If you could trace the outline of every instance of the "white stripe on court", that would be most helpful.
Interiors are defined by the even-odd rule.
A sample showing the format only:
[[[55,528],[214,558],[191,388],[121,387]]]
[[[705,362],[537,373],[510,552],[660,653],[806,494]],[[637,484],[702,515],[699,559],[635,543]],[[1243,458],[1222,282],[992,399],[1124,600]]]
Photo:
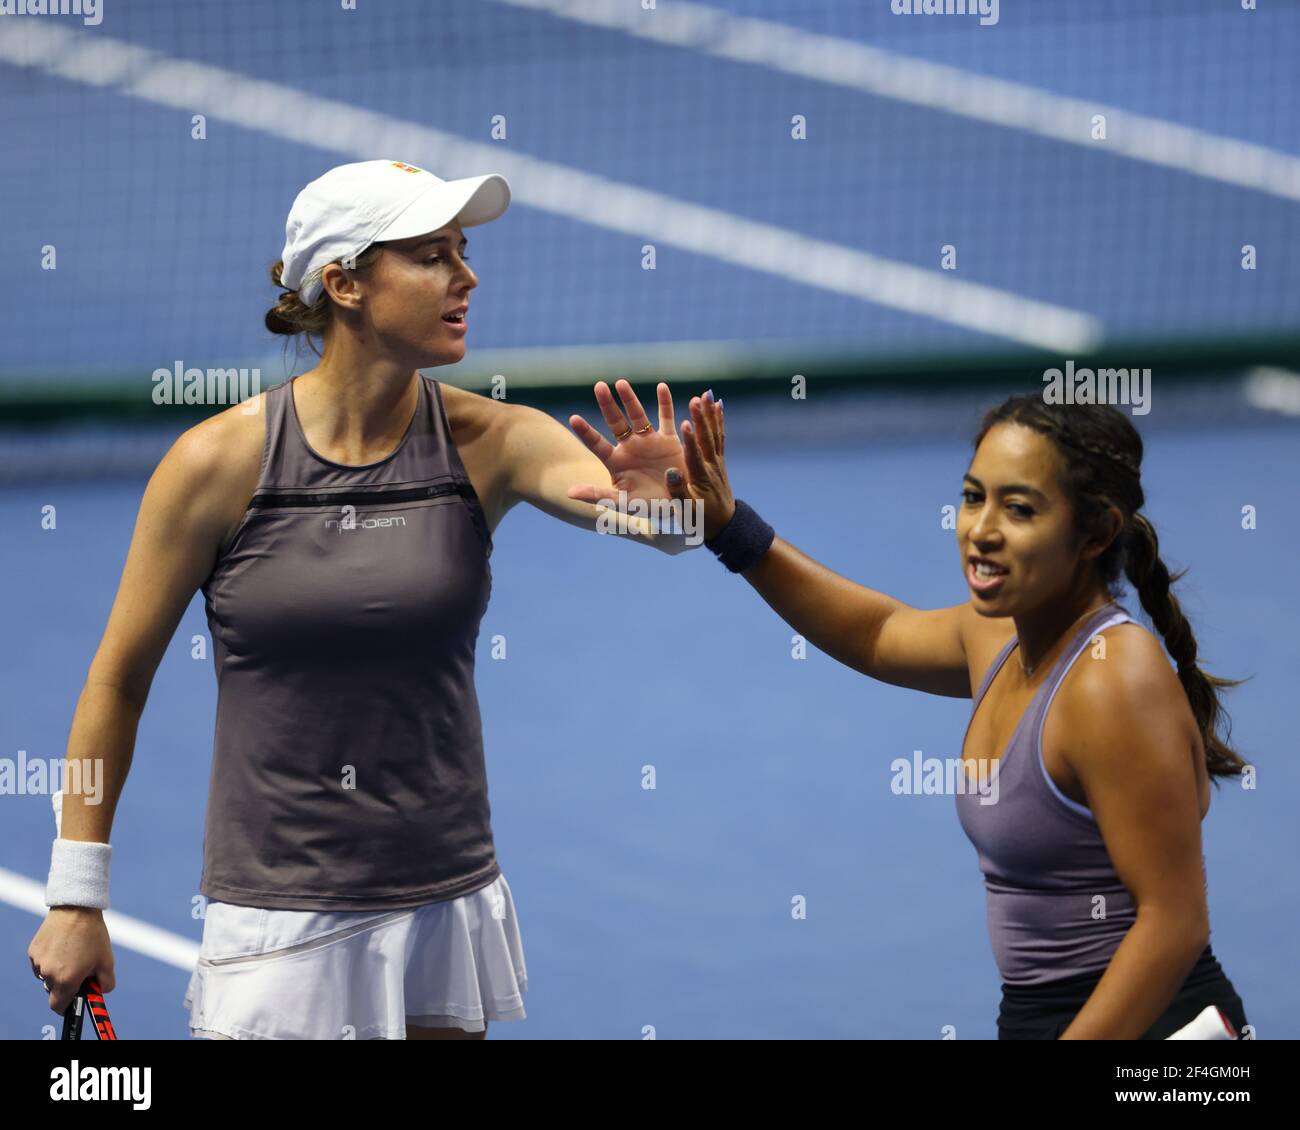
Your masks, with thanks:
[[[518,153],[205,64],[172,57],[127,43],[41,21],[0,20],[0,60],[181,110],[315,148],[362,159],[383,153],[438,172],[446,179],[496,170],[510,181],[514,199],[527,206],[792,281],[990,335],[1065,354],[1087,352],[1101,341],[1102,324],[1091,315],[874,255]],[[267,204],[287,207],[289,200]]]
[[[762,19],[741,16],[684,0],[666,0],[662,6],[646,11],[634,0],[497,0],[505,5],[544,11],[563,18],[715,56],[1044,137],[1242,187],[1300,202],[1300,156],[1091,101],[1064,96],[1030,85],[991,77]],[[1107,140],[1092,140],[1092,117],[1100,113],[1106,117]]]
[[[195,968],[200,948],[198,943],[108,908],[103,915],[113,946],[125,948],[188,972]],[[45,901],[45,885],[0,867],[0,901],[43,918],[49,913]]]
[[[1285,369],[1265,366],[1252,368],[1247,374],[1243,389],[1245,399],[1254,407],[1288,416],[1300,416],[1300,373]]]

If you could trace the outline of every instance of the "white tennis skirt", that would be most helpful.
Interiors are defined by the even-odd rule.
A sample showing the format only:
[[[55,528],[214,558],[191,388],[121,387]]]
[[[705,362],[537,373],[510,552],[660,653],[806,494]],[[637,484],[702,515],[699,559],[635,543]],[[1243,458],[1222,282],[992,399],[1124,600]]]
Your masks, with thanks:
[[[254,908],[211,900],[207,906],[199,958],[184,999],[192,1035],[202,1038],[255,1039],[406,1039],[406,1024],[483,1032],[486,1021],[525,1019],[522,996],[527,987],[526,967],[513,899],[503,874],[489,885],[458,898],[390,912],[320,912]]]

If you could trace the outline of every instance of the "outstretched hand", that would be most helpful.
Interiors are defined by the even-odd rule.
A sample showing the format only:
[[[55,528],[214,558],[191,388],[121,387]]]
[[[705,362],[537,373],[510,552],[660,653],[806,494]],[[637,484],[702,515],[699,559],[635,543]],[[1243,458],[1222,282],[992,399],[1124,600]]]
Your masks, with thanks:
[[[722,404],[709,393],[689,400],[690,421],[682,421],[680,441],[675,431],[673,402],[668,385],[660,381],[657,387],[659,427],[655,430],[628,380],[618,380],[615,385],[623,404],[621,410],[605,381],[596,383],[595,395],[605,421],[617,441],[612,444],[580,415],[570,416],[569,424],[582,442],[608,469],[612,485],[579,484],[568,489],[568,497],[597,504],[624,490],[629,499],[657,500],[676,499],[700,509],[704,538],[712,538],[727,525],[736,509],[725,466],[725,423]]]
[[[669,481],[671,496],[686,503],[693,502],[702,508],[702,528],[705,539],[712,539],[727,526],[735,512],[735,502],[725,466],[725,422],[723,406],[709,391],[702,397],[693,397],[688,404],[691,420],[682,422],[681,433],[685,457],[685,475]]]
[[[681,470],[686,462],[682,444],[676,437],[672,397],[667,384],[660,381],[657,387],[659,428],[654,427],[628,381],[620,379],[615,384],[624,407],[619,407],[608,385],[602,381],[595,385],[595,396],[605,422],[615,437],[616,443],[612,444],[579,414],[571,416],[568,423],[582,443],[599,458],[608,470],[612,485],[578,484],[568,489],[568,497],[586,502],[617,501],[617,493],[625,490],[629,499],[665,500],[670,496],[666,473],[671,469]]]

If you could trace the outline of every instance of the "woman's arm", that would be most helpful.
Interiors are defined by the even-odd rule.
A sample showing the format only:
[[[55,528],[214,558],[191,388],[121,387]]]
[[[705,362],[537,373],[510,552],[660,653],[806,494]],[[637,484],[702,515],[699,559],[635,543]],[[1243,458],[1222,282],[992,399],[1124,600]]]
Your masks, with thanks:
[[[632,428],[633,434],[613,445],[578,415],[570,420],[581,441],[544,412],[524,405],[509,405],[502,450],[506,468],[504,510],[524,500],[550,515],[583,529],[619,533],[609,514],[602,524],[597,500],[608,499],[617,507],[621,491],[628,499],[641,501],[648,516],[651,502],[669,502],[664,476],[670,467],[682,467],[681,446],[674,433],[672,400],[666,383],[658,386],[660,428],[644,430],[650,422],[627,381],[617,382],[628,415],[618,408],[606,384],[597,384],[597,399],[614,436]],[[628,537],[672,555],[692,546],[685,536],[658,532],[651,523],[638,521],[636,510],[629,506]]]
[[[817,648],[847,666],[882,682],[948,697],[970,698],[971,690],[965,646],[965,630],[985,630],[970,620],[977,616],[968,604],[933,610],[919,610],[837,574],[777,536],[767,554],[741,575],[782,619]]]
[[[1194,721],[1181,686],[1156,640],[1143,630],[1107,632],[1105,659],[1080,659],[1057,694],[1056,709],[1044,732],[1044,744],[1060,749],[1083,790],[1119,878],[1138,904],[1136,918],[1090,997],[1063,1034],[1061,1039],[1137,1039],[1164,1013],[1209,940],[1209,928],[1201,842],[1201,815],[1195,758],[1201,755]]]
[[[92,661],[74,715],[65,757],[102,759],[106,789],[102,804],[88,805],[74,793],[63,797],[62,838],[108,843],[117,801],[132,760],[137,725],[158,664],[190,599],[211,570],[219,544],[227,529],[231,507],[223,488],[229,484],[232,451],[223,444],[215,419],[196,426],[180,437],[159,464],[144,492],[119,586],[101,641]]]
[[[247,447],[248,420],[234,437],[231,425],[212,420],[193,428],[179,439],[158,466],[144,494],[117,594],[75,710],[65,756],[68,762],[98,761],[99,770],[91,779],[102,783],[93,798],[67,788],[79,779],[65,773],[59,839],[108,844],[116,807],[132,761],[138,724],[158,662],[190,598],[210,570],[219,544],[231,521],[231,497],[238,498],[240,453]],[[115,987],[112,953],[102,911],[91,906],[52,906],[27,950],[33,968],[49,980],[49,1008],[61,1014],[86,976],[94,976],[106,993]],[[243,461],[257,471],[255,447]]]
[[[785,622],[820,650],[848,666],[880,681],[939,695],[968,698],[971,694],[967,649],[992,634],[1004,641],[1008,634],[1008,623],[981,618],[968,603],[936,610],[918,610],[884,594],[858,584],[826,568],[778,536],[766,554],[741,574]],[[724,462],[726,438],[724,412],[716,402],[695,398],[690,401],[691,421],[681,424],[686,463],[686,477],[673,488],[675,497],[699,501],[704,511],[704,532],[711,539],[729,523],[736,509]]]

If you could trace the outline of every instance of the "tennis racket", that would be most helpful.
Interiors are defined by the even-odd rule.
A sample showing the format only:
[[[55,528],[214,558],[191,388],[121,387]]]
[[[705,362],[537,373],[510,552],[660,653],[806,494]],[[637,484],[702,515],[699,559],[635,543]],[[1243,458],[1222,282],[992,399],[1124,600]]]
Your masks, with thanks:
[[[93,978],[87,978],[82,984],[76,996],[65,1011],[61,1040],[80,1040],[85,1016],[89,1012],[98,1040],[117,1040],[99,983]]]

